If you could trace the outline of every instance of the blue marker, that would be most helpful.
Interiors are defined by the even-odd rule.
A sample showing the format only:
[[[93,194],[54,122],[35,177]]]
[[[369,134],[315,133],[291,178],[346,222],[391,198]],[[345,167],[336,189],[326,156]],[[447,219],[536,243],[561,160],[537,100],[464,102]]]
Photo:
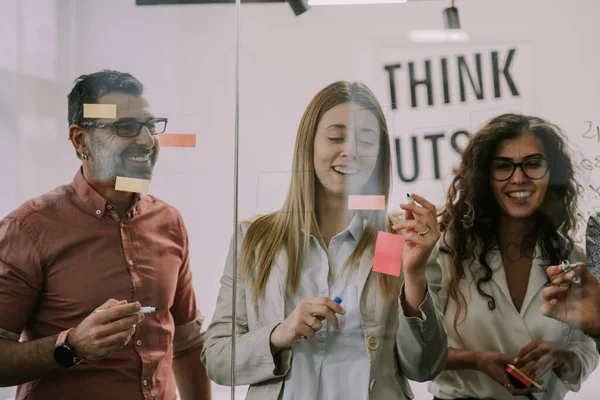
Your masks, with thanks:
[[[340,304],[342,303],[342,299],[340,297],[336,296],[333,301],[338,304]],[[326,318],[323,316],[315,316],[318,320],[322,321]]]

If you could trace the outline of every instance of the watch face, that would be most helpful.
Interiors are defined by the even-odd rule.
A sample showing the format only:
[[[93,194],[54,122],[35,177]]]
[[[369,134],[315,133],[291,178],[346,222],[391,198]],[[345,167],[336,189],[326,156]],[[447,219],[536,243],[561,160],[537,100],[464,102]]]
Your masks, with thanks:
[[[64,367],[73,367],[76,363],[75,355],[70,346],[65,343],[63,343],[56,346],[54,350],[54,358],[58,364]]]

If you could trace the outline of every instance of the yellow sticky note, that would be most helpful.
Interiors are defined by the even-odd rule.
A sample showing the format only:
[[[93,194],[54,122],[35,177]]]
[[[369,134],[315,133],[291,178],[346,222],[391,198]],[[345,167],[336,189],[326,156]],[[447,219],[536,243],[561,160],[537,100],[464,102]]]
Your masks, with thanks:
[[[115,190],[122,191],[138,193],[148,193],[149,191],[150,182],[149,180],[118,176],[116,179],[116,183]]]
[[[116,109],[116,104],[83,104],[83,118],[99,118],[116,119],[117,110]]]

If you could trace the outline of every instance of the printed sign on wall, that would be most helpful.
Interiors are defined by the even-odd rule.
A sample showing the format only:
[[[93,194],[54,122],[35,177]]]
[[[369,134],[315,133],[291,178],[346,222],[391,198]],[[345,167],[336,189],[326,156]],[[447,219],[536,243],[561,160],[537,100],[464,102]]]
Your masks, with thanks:
[[[377,80],[376,93],[385,110],[389,126],[393,158],[394,177],[391,207],[402,202],[406,192],[420,193],[437,205],[442,205],[455,168],[459,161],[459,155],[473,133],[492,117],[507,112],[531,112],[534,108],[535,69],[537,64],[533,58],[530,44],[511,44],[468,45],[462,44],[426,47],[387,49],[381,51],[377,60]]]

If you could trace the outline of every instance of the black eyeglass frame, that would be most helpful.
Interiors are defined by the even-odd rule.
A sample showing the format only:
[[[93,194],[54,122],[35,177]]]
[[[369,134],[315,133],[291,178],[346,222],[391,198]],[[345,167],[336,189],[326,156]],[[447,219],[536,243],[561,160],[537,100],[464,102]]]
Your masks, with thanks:
[[[517,168],[520,168],[522,173],[529,179],[534,180],[539,180],[544,178],[547,174],[549,170],[549,166],[547,158],[537,156],[537,157],[529,159],[516,163],[510,160],[504,159],[499,159],[497,158],[492,160],[492,167],[495,161],[500,161],[509,163],[513,166],[512,171],[509,176],[505,179],[500,180],[493,177],[493,170],[490,175],[492,179],[498,182],[504,182],[512,178]],[[543,160],[546,164],[546,169],[544,173],[540,177],[536,178],[531,177],[524,171],[523,165],[530,161],[534,161],[536,160]]]
[[[107,122],[87,121],[79,122],[78,125],[85,127],[92,127],[102,129],[115,128],[117,135],[121,137],[127,137],[129,138],[138,136],[140,134],[142,127],[146,127],[154,137],[155,136],[165,132],[168,122],[168,118],[159,117],[161,118],[153,118],[145,122],[140,121],[134,118],[125,118],[115,122]],[[119,132],[119,124],[125,122],[129,122],[133,121],[137,123],[137,131],[135,134],[127,135],[121,135]],[[156,122],[164,122],[164,129],[160,132],[153,132],[149,124],[152,123],[156,124]]]

